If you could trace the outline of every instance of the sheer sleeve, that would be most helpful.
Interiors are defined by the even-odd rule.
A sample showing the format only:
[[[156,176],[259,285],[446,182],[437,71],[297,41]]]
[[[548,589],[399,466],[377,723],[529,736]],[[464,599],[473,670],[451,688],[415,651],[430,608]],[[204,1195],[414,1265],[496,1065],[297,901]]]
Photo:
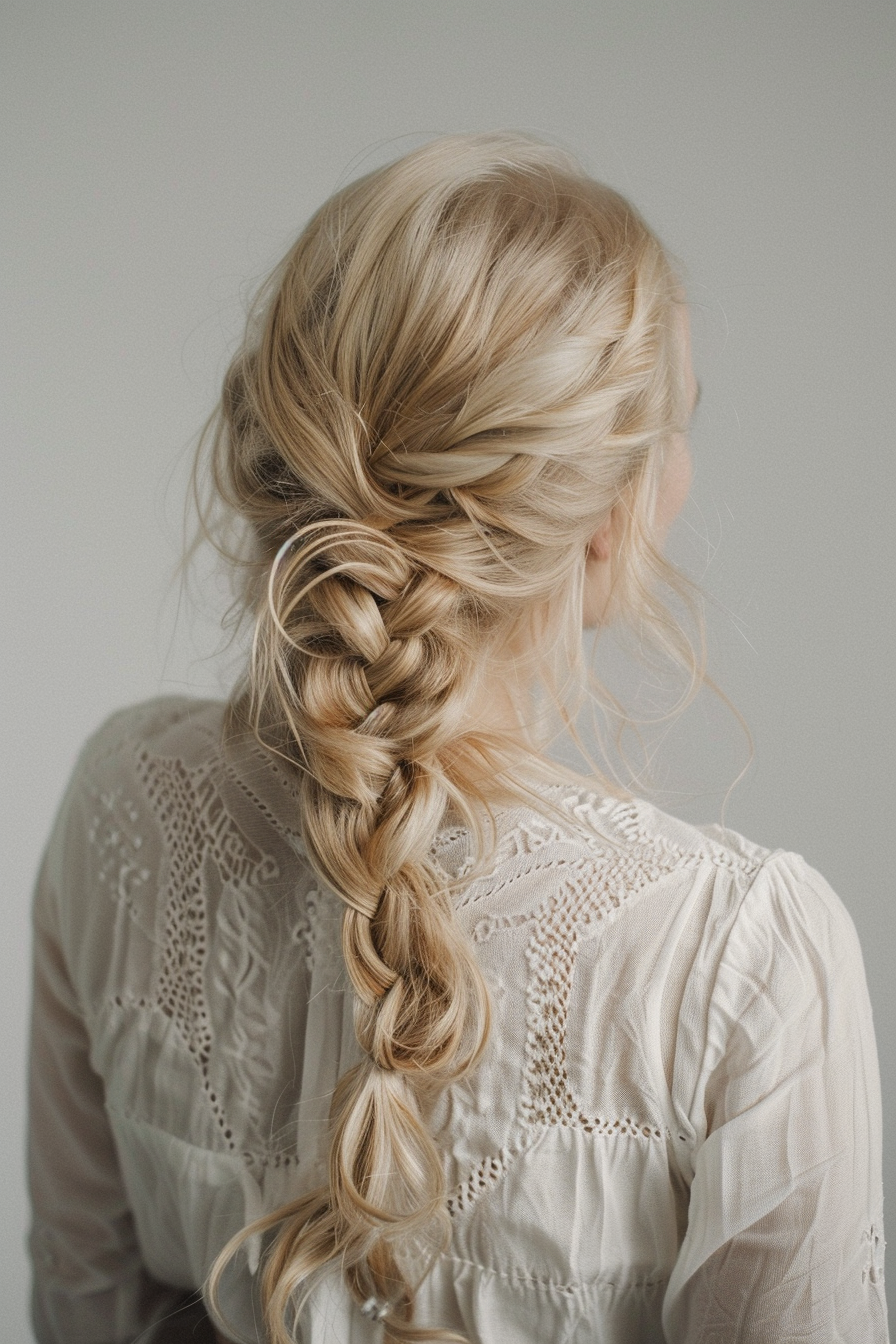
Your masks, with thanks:
[[[755,881],[726,937],[706,1015],[705,1055],[699,1083],[686,1105],[694,1132],[705,1135],[696,1152],[686,1235],[667,1292],[662,1320],[669,1344],[885,1344],[888,1337],[883,1281],[880,1091],[874,1033],[860,947],[849,915],[825,881],[795,855],[779,854],[770,859]]]
[[[105,1114],[103,1084],[90,1065],[88,1030],[68,971],[60,924],[77,918],[89,894],[88,829],[81,782],[76,775],[65,796],[46,849],[35,892],[33,995],[29,1107],[29,1180],[33,1211],[30,1240],[33,1269],[32,1318],[38,1344],[126,1344],[142,1333],[181,1303],[184,1291],[155,1283],[144,1269],[110,1128]],[[68,902],[64,920],[59,917]]]

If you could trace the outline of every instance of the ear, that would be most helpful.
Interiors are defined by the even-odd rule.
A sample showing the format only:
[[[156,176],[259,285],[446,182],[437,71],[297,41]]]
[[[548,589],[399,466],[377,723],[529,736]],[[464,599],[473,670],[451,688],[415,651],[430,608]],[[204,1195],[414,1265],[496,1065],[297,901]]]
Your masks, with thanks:
[[[601,562],[610,560],[612,545],[613,521],[611,517],[598,531],[593,534],[589,542],[587,553],[587,560]]]

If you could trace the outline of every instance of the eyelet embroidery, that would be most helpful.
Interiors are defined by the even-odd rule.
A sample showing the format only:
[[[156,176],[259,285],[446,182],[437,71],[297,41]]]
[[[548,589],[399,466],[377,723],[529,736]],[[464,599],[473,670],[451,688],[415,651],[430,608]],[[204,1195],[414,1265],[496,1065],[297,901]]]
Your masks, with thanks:
[[[260,1168],[290,1165],[294,1160],[280,1133],[267,1142],[258,1097],[258,1052],[250,1048],[266,1031],[258,990],[270,957],[266,910],[256,893],[282,877],[277,861],[243,836],[222,795],[223,785],[235,785],[296,858],[305,855],[298,831],[284,824],[237,772],[209,750],[206,763],[192,769],[175,757],[155,756],[135,738],[137,774],[161,832],[164,869],[154,877],[164,891],[163,942],[152,998],[127,1001],[129,1007],[157,1008],[171,1018],[197,1066],[217,1124],[229,1147],[241,1151],[247,1163]],[[756,865],[707,839],[698,851],[682,850],[663,836],[654,836],[642,806],[568,790],[551,792],[568,819],[568,826],[524,809],[509,813],[487,873],[473,881],[456,899],[459,912],[528,878],[553,871],[552,894],[531,910],[472,921],[473,941],[484,942],[513,928],[530,927],[525,954],[527,968],[526,1035],[519,1131],[501,1151],[485,1156],[451,1193],[449,1210],[462,1214],[500,1180],[547,1126],[574,1127],[596,1136],[655,1142],[667,1137],[653,1116],[592,1116],[576,1099],[567,1068],[566,1037],[575,963],[580,944],[652,882],[677,869],[708,862],[748,873]],[[148,866],[140,864],[140,808],[115,789],[104,794],[90,837],[100,856],[100,879],[133,914],[141,887],[152,879]],[[321,920],[339,920],[333,898],[315,885],[310,880],[283,946],[294,948],[308,977],[323,954],[317,939]],[[237,1134],[211,1081],[210,1066],[214,1053],[222,1051],[246,1120]],[[209,975],[240,1003],[240,1013],[230,1018],[227,1040],[216,1039],[206,989]],[[209,966],[208,880],[222,883],[216,918],[216,965]],[[436,863],[456,853],[465,829],[456,826],[437,835],[431,852]],[[572,838],[575,859],[560,857]],[[259,753],[259,772],[271,766]],[[459,877],[470,860],[461,860]]]
[[[161,884],[166,893],[162,958],[155,990],[156,1005],[172,1018],[188,1050],[196,1062],[215,1118],[230,1147],[235,1147],[233,1132],[209,1076],[213,1036],[204,982],[208,945],[205,865],[213,861],[223,883],[239,888],[258,887],[280,875],[275,861],[249,843],[236,828],[221,799],[210,767],[204,766],[192,771],[175,759],[152,757],[144,748],[137,757],[137,772],[162,832],[166,865]],[[190,818],[190,829],[184,829],[184,818]]]
[[[508,843],[504,852],[527,858],[501,879],[500,870],[474,884],[495,892],[541,869],[553,869],[559,878],[550,896],[532,911],[483,918],[473,926],[474,942],[486,942],[504,931],[529,925],[531,929],[525,953],[529,970],[526,1009],[526,1037],[520,1129],[513,1144],[483,1159],[472,1175],[454,1188],[448,1206],[453,1215],[468,1211],[478,1199],[503,1179],[517,1156],[528,1149],[545,1126],[575,1127],[597,1137],[625,1137],[640,1141],[666,1142],[666,1127],[649,1116],[597,1116],[588,1114],[576,1099],[567,1068],[567,1031],[576,957],[581,939],[593,937],[600,925],[652,883],[680,868],[695,868],[704,863],[738,868],[750,876],[757,865],[748,859],[742,859],[709,840],[696,852],[686,852],[647,831],[637,803],[595,805],[589,795],[566,795],[564,805],[581,825],[570,828],[578,836],[582,827],[586,829],[591,857],[568,860],[544,850],[548,835],[539,828],[542,844]],[[627,839],[627,847],[618,850],[600,839],[599,829],[608,825]],[[557,830],[549,838],[561,838]]]
[[[142,838],[137,829],[140,813],[134,802],[125,796],[121,789],[101,791],[95,798],[96,811],[90,821],[87,838],[98,857],[97,878],[99,885],[107,890],[115,902],[127,909],[130,916],[137,920],[141,889],[151,880],[150,869],[141,860]]]

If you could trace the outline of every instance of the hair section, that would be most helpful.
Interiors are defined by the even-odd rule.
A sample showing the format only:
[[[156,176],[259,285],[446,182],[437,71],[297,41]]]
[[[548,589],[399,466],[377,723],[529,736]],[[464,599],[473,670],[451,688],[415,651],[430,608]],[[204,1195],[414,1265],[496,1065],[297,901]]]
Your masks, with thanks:
[[[652,517],[666,446],[686,418],[675,310],[679,285],[660,244],[631,206],[560,152],[521,136],[489,135],[442,138],[344,188],[318,211],[261,292],[208,433],[214,490],[222,505],[248,524],[244,600],[255,621],[251,670],[232,700],[231,727],[250,729],[296,771],[304,837],[317,872],[344,903],[342,952],[354,992],[362,1063],[343,1077],[333,1099],[328,1183],[246,1230],[219,1256],[210,1285],[250,1230],[275,1233],[262,1276],[267,1330],[274,1344],[287,1344],[292,1316],[320,1273],[339,1266],[356,1301],[387,1301],[386,1339],[454,1339],[453,1334],[413,1324],[414,1282],[403,1250],[422,1235],[438,1248],[449,1236],[441,1156],[425,1127],[426,1098],[476,1066],[488,1035],[488,994],[471,947],[456,924],[445,876],[429,857],[434,834],[450,809],[481,834],[484,813],[496,799],[522,790],[525,771],[548,771],[536,689],[567,705],[584,682],[581,650],[582,582],[589,539],[608,520],[615,526],[613,614],[639,621],[680,653],[681,636],[656,595],[657,581],[670,576],[653,542]],[[496,674],[512,691],[516,722],[482,720],[483,685]]]

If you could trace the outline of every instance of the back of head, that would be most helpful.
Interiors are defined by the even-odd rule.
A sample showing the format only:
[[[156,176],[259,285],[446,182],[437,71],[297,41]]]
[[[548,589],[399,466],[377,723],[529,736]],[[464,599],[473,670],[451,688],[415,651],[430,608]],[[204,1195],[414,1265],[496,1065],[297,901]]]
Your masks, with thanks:
[[[366,1060],[342,1080],[333,1103],[329,1183],[263,1222],[280,1228],[267,1262],[264,1291],[270,1336],[281,1344],[290,1297],[337,1260],[356,1299],[388,1301],[387,1328],[394,1338],[414,1339],[412,1287],[401,1265],[401,1239],[446,1219],[441,1160],[420,1117],[424,1094],[476,1065],[488,1030],[488,998],[474,955],[455,924],[444,876],[429,858],[434,833],[450,806],[468,819],[496,782],[512,793],[515,764],[538,755],[538,742],[473,714],[486,675],[513,666],[523,695],[539,680],[556,694],[580,664],[583,576],[589,539],[614,518],[614,607],[661,623],[654,582],[663,565],[652,539],[652,517],[666,444],[684,420],[676,278],[659,243],[631,206],[560,152],[520,136],[483,135],[440,139],[346,187],[319,209],[261,293],[244,345],[228,371],[213,443],[214,479],[221,498],[250,525],[252,543],[245,596],[256,617],[252,665],[233,712],[298,772],[304,833],[313,864],[345,904],[342,947],[357,1000],[356,1027]]]

